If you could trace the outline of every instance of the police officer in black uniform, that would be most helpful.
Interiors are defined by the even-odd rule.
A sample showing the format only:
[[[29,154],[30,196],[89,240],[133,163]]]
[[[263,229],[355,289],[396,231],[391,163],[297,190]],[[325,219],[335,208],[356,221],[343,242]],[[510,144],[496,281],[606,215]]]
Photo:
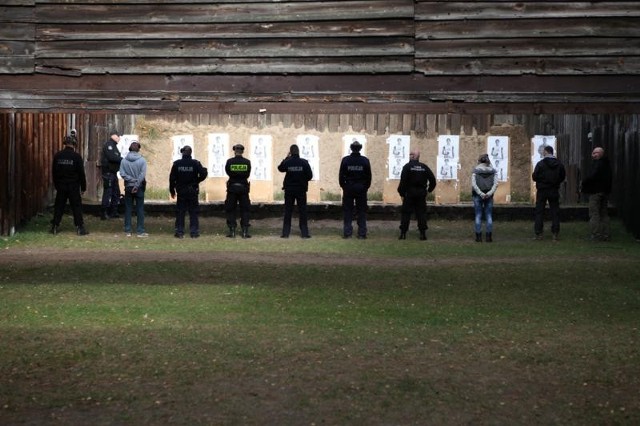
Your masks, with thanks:
[[[295,144],[290,147],[288,155],[278,166],[278,170],[285,173],[283,185],[285,202],[285,208],[282,233],[281,238],[288,238],[291,230],[291,221],[294,203],[298,204],[299,218],[299,225],[302,238],[311,238],[308,228],[307,217],[307,197],[308,183],[313,177],[313,172],[307,160],[299,157],[299,147]]]
[[[88,234],[84,226],[82,211],[81,195],[86,191],[86,178],[83,159],[75,150],[77,143],[75,136],[67,136],[64,140],[64,149],[54,154],[52,170],[53,182],[56,190],[56,194],[53,218],[51,222],[51,234],[57,234],[67,200],[68,200],[71,207],[78,236],[83,236]]]
[[[175,238],[183,238],[184,234],[185,220],[185,215],[188,210],[189,216],[190,234],[191,238],[199,238],[199,184],[206,179],[208,172],[199,161],[192,158],[192,148],[186,144],[180,151],[182,155],[182,159],[174,161],[170,173],[170,193],[172,198],[177,197],[175,229]]]
[[[351,238],[353,231],[352,221],[353,219],[354,203],[356,209],[358,229],[358,239],[367,239],[367,225],[366,221],[367,203],[367,192],[371,184],[372,176],[370,162],[367,157],[360,154],[362,146],[358,141],[354,141],[350,146],[351,154],[342,158],[339,173],[339,183],[343,191],[342,205],[343,211],[343,238]]]
[[[420,233],[420,240],[427,240],[426,231],[428,229],[426,215],[426,201],[427,193],[433,191],[436,186],[436,179],[434,173],[426,164],[419,162],[420,155],[419,151],[415,150],[410,152],[410,160],[402,169],[400,182],[398,188],[398,192],[402,198],[400,233],[399,239],[406,240],[406,234],[408,230],[411,214],[415,211],[416,216]]]
[[[228,238],[235,238],[237,225],[236,214],[236,207],[239,205],[241,213],[241,218],[240,222],[242,231],[242,238],[250,238],[251,236],[248,231],[250,225],[249,220],[250,209],[251,205],[249,196],[250,186],[248,179],[251,173],[251,161],[243,156],[244,150],[244,146],[240,144],[233,145],[234,157],[228,159],[225,165],[225,171],[229,178],[227,182],[227,194],[225,202],[226,221],[229,229]]]
[[[106,220],[110,218],[118,218],[118,206],[120,202],[121,194],[117,173],[118,173],[122,159],[117,145],[120,139],[120,133],[113,129],[110,133],[110,139],[104,143],[101,155],[101,172],[103,180],[102,212],[101,219]]]

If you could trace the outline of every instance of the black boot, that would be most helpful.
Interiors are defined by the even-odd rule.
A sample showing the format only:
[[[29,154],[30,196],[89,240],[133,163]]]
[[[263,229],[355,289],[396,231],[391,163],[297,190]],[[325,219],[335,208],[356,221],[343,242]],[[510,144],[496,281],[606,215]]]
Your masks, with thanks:
[[[231,227],[230,225],[229,229],[229,233],[226,236],[226,237],[231,238],[235,238],[236,234],[236,227]]]
[[[78,226],[77,229],[77,235],[80,236],[84,236],[89,234],[89,232],[83,227],[85,226]]]
[[[419,239],[423,241],[426,240],[427,240],[426,231],[427,230],[420,230],[420,235]]]
[[[492,242],[492,233],[488,232],[490,233],[486,233],[485,238],[486,238],[486,242]]]
[[[52,224],[50,229],[50,233],[54,235],[57,235],[59,229],[58,225],[56,225]]]
[[[475,242],[482,242],[482,233],[477,233],[476,231],[475,236]]]
[[[399,240],[405,240],[406,238],[406,231],[401,231],[399,238]]]
[[[243,226],[242,229],[242,238],[251,238],[251,236],[248,231],[248,226]]]
[[[107,220],[109,219],[108,210],[103,208],[101,212],[101,220]]]

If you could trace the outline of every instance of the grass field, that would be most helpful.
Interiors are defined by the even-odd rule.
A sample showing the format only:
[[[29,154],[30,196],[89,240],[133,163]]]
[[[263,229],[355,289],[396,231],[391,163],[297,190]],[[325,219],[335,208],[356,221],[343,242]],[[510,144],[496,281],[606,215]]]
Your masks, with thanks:
[[[48,235],[48,217],[37,218],[22,232],[0,242],[0,424],[193,425],[299,425],[624,424],[640,424],[640,245],[615,222],[612,243],[590,243],[586,222],[562,223],[561,241],[532,241],[532,222],[496,223],[494,244],[474,243],[471,222],[432,221],[427,242],[419,241],[414,228],[406,241],[397,241],[397,222],[371,222],[369,240],[342,240],[339,221],[312,222],[313,239],[279,239],[279,220],[256,221],[250,239],[225,239],[223,219],[203,218],[201,239],[174,239],[172,218],[147,218],[148,239],[125,238],[119,222],[88,219],[89,237],[75,237],[65,215],[61,235]]]

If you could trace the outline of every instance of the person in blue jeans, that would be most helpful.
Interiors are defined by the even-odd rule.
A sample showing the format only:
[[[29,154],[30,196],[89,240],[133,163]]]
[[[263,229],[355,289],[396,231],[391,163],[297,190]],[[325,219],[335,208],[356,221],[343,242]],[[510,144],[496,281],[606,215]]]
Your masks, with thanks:
[[[479,157],[478,164],[473,168],[471,181],[475,215],[475,242],[482,242],[482,219],[484,214],[485,224],[485,242],[493,242],[492,234],[493,226],[492,214],[494,195],[498,185],[498,179],[496,171],[492,166],[489,155],[484,154]]]
[[[132,217],[133,205],[135,202],[137,219],[136,228],[137,236],[143,238],[148,237],[144,225],[144,195],[146,184],[146,179],[147,163],[140,153],[141,144],[135,141],[130,144],[128,155],[121,162],[119,171],[125,183],[125,193],[124,197],[125,203],[125,208],[124,229],[126,236],[131,236],[132,232]]]

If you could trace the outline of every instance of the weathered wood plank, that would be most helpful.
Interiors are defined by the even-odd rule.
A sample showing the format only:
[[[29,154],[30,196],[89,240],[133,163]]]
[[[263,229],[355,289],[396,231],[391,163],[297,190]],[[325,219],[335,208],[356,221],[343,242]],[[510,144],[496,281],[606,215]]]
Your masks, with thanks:
[[[3,6],[34,6],[35,4],[35,0],[3,0]]]
[[[148,5],[125,4],[99,5],[78,4],[48,5],[39,5],[36,9],[36,15],[39,22],[59,23],[106,23],[127,25],[132,24],[167,23],[175,23],[178,16],[181,24],[204,23],[228,23],[322,21],[359,20],[405,18],[413,18],[414,9],[412,0],[363,0],[353,1],[294,2],[290,3],[258,3],[248,2],[229,4],[163,4],[160,8],[158,4]]]
[[[370,75],[365,78],[359,75],[344,75],[337,78],[332,75],[300,75],[296,76],[274,75],[178,75],[147,74],[143,75],[86,75],[76,79],[46,75],[20,76],[2,76],[2,89],[28,92],[67,91],[116,91],[122,94],[145,92],[153,93],[200,94],[215,96],[225,93],[238,96],[243,93],[267,94],[280,92],[303,96],[314,94],[319,95],[350,95],[362,97],[365,102],[369,96],[377,97],[388,96],[417,96],[437,92],[495,91],[537,93],[562,93],[585,92],[586,87],[591,92],[640,93],[640,79],[635,75],[601,76],[594,75],[577,78],[570,76],[548,78],[533,75],[511,76],[429,76],[418,74]]]
[[[33,74],[35,67],[35,62],[34,57],[29,55],[25,56],[14,55],[12,56],[0,56],[0,74]],[[0,80],[4,80],[5,78],[3,75]]]
[[[439,1],[435,2],[418,2],[415,6],[416,20],[434,21],[441,20],[506,19],[529,18],[594,18],[619,17],[640,17],[640,2],[634,1],[570,2],[531,1],[527,2],[494,2],[472,1],[461,2],[451,1]]]
[[[14,23],[10,22],[6,23],[0,24],[0,40],[10,40],[35,41],[35,24],[31,23]]]
[[[461,57],[468,58],[473,57],[477,58],[490,57],[537,57],[541,58],[556,57],[588,56],[592,57],[603,56],[640,56],[640,38],[544,38],[536,39],[530,38],[528,39],[500,39],[448,40],[421,40],[416,42],[416,58],[457,58]]]
[[[8,6],[4,3],[0,8],[0,23],[8,22],[9,23],[29,23],[34,22],[34,14],[35,8],[31,7],[22,7],[18,6],[14,7]]]
[[[145,58],[264,58],[290,58],[331,56],[335,57],[344,56],[348,57],[369,56],[394,56],[411,55],[413,51],[413,38],[362,38],[285,39],[227,39],[195,40],[125,40],[74,41],[42,42],[38,43],[36,58],[94,58],[92,62],[100,62],[100,58],[129,58],[133,60]]]
[[[579,57],[573,58],[531,57],[505,58],[433,59],[416,59],[415,64],[415,70],[430,75],[486,75],[517,76],[526,74],[547,75],[572,75],[576,76],[597,75],[640,75],[640,57]]]
[[[29,56],[34,54],[35,48],[35,43],[32,41],[20,41],[4,40],[0,39],[0,57],[25,56]]]
[[[409,56],[403,57],[386,56],[382,57],[333,58],[326,57],[316,58],[257,58],[226,58],[222,59],[200,58],[196,60],[188,58],[181,58],[155,59],[147,58],[143,60],[133,61],[129,59],[111,58],[80,58],[74,59],[46,58],[36,59],[36,72],[47,74],[49,69],[57,69],[74,70],[83,74],[172,74],[243,73],[247,74],[292,73],[322,74],[329,73],[406,73],[414,71],[413,58]]]
[[[122,4],[124,0],[37,0],[38,4]],[[168,0],[172,3],[179,4],[200,4],[198,3],[210,4],[212,0]],[[131,4],[157,4],[162,2],[162,0],[126,0],[126,3]],[[252,0],[253,3],[275,3],[290,2],[293,0]],[[229,3],[233,4],[240,3],[246,3],[246,1],[238,0],[217,0],[216,3]],[[297,2],[318,2],[318,0],[294,0]],[[7,1],[14,1],[18,2],[25,1],[32,2],[36,0],[4,0]]]
[[[35,99],[31,97],[27,99],[6,99],[0,98],[0,109],[29,111],[29,110],[58,112],[63,111],[69,112],[76,111],[84,112],[89,111],[124,111],[149,113],[179,111],[179,104],[164,100],[133,100],[111,99],[112,106],[107,108],[106,100],[97,101],[84,99]],[[61,102],[64,102],[64,108],[61,108]]]
[[[632,102],[597,101],[593,102],[568,102],[496,102],[490,103],[446,102],[428,102],[393,105],[385,104],[348,104],[279,102],[258,104],[277,114],[286,114],[296,111],[308,114],[326,114],[338,118],[341,113],[377,113],[381,118],[388,117],[390,110],[426,114],[458,113],[463,114],[492,114],[499,110],[503,113],[522,114],[565,113],[569,114],[582,113],[600,113],[615,114],[640,113],[640,104]],[[148,114],[175,112],[187,113],[236,114],[254,113],[257,104],[246,104],[234,102],[223,103],[214,101],[204,102],[183,102],[178,104],[162,101],[145,104],[129,101],[122,103],[117,99],[100,103],[91,103],[89,108],[82,101],[72,104],[65,104],[63,99],[42,99],[32,103],[28,100],[8,100],[0,98],[0,112],[11,112],[17,109],[24,111],[59,111],[83,113],[89,110],[95,112],[141,113]],[[378,128],[382,135],[387,131],[384,120],[378,120]],[[435,137],[434,129],[427,126],[427,137]],[[330,118],[330,125],[336,126],[334,131],[338,131],[339,120],[334,121]],[[231,123],[230,117],[225,116],[226,123]],[[478,133],[485,133],[478,128]]]
[[[518,38],[547,37],[555,38],[564,37],[640,37],[640,18],[606,18],[600,19],[586,18],[564,19],[542,19],[494,20],[438,21],[421,21],[416,23],[416,39],[457,39]]]
[[[114,26],[110,24],[64,24],[52,25],[47,23],[39,24],[37,30],[37,40],[42,41],[75,40],[132,40],[152,39],[156,40],[187,39],[215,39],[285,38],[348,37],[352,38],[365,37],[413,37],[414,33],[413,20],[390,19],[386,20],[352,21],[342,22],[305,22],[260,24],[262,23],[196,24],[187,25],[179,24],[143,24],[132,26]]]

